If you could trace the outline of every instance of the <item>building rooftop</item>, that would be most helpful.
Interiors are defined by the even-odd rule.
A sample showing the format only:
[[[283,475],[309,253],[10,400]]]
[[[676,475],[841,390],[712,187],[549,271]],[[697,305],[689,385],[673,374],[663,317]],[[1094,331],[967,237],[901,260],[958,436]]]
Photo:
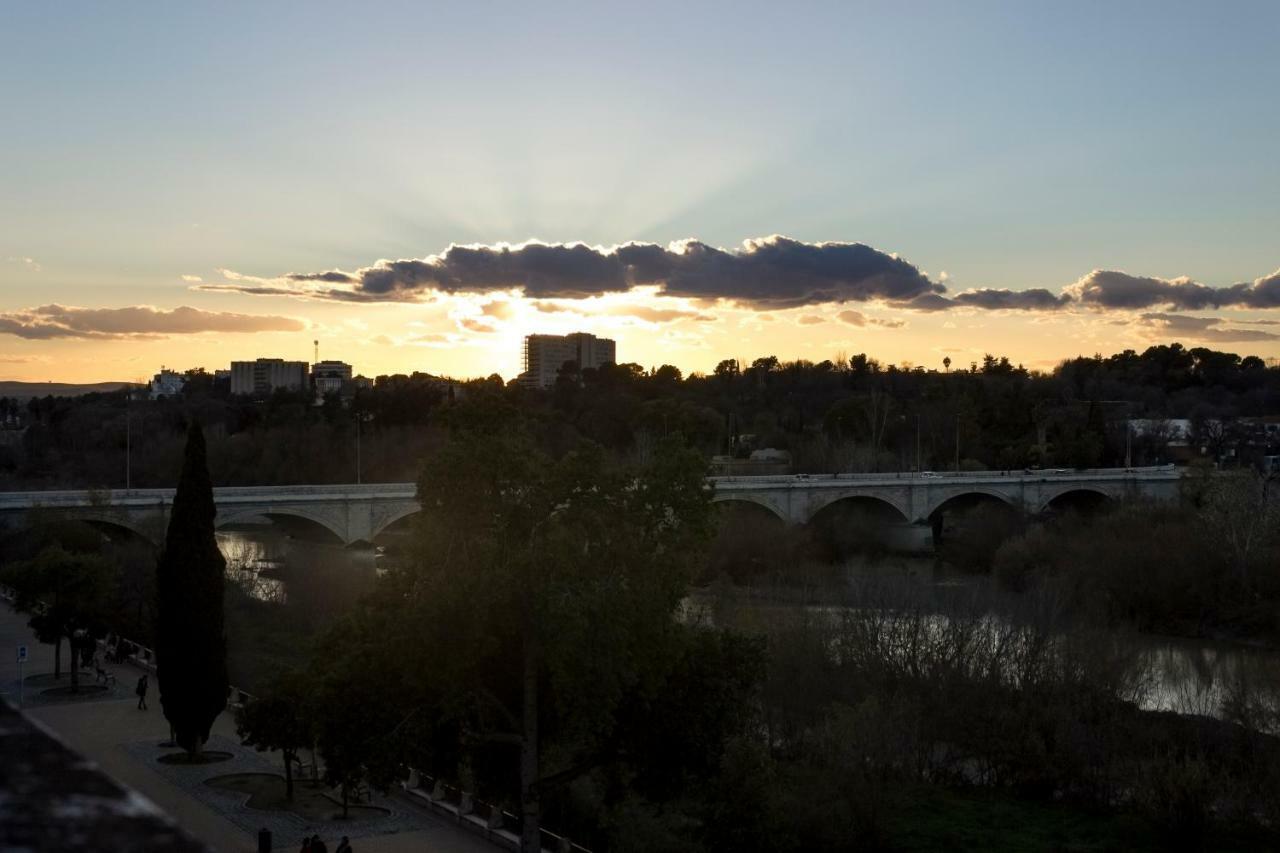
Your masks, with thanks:
[[[209,848],[187,835],[147,799],[113,781],[90,762],[64,745],[53,735],[0,700],[0,850],[35,851],[115,850],[143,850],[161,853],[210,853]]]

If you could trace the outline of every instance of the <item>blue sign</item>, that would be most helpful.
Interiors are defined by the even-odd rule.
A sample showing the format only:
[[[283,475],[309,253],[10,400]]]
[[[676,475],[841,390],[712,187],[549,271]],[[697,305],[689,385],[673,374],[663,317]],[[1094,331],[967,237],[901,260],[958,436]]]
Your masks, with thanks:
[[[27,645],[19,645],[17,648],[17,663],[24,663],[27,659]]]

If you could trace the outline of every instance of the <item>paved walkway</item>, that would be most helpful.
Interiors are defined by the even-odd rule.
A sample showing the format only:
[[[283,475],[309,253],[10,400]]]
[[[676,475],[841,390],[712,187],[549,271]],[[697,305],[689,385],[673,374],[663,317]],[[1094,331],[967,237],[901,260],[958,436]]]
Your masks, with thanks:
[[[146,741],[162,742],[169,734],[154,686],[148,697],[151,710],[138,711],[132,689],[141,671],[129,665],[107,665],[118,677],[117,689],[88,699],[51,703],[38,700],[35,689],[27,687],[25,712],[119,781],[148,797],[194,836],[222,853],[256,853],[256,835],[235,824],[225,812],[197,799],[160,773],[136,745]],[[414,825],[427,827],[410,832],[362,836],[353,828],[352,846],[359,853],[492,853],[499,848],[443,821],[412,803],[409,797],[397,796],[396,808],[414,812]],[[26,644],[29,656],[24,671],[26,676],[53,671],[53,647],[37,643],[26,624],[26,617],[13,612],[6,603],[0,602],[0,693],[12,704],[18,704],[16,646]],[[236,742],[232,714],[223,713],[215,723],[213,734]],[[295,851],[302,838],[276,835],[274,847],[280,851]],[[330,850],[335,849],[340,831],[325,838]],[[268,753],[266,757],[279,765],[278,755]],[[64,643],[63,666],[69,659]]]

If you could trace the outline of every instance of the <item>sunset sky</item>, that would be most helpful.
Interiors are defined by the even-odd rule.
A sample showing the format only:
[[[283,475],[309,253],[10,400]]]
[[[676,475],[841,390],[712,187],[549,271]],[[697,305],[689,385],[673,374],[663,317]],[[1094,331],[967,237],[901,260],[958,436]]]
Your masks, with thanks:
[[[989,351],[1041,368],[1066,357],[1174,341],[1280,358],[1280,3],[832,3],[462,3],[430,8],[425,3],[10,3],[0,10],[0,378],[83,382],[147,378],[162,366],[217,368],[255,355],[311,360],[312,343],[366,375],[417,370],[457,376],[518,373],[522,335],[587,331],[617,339],[619,360],[705,371],[726,357],[828,358],[861,351],[898,364],[966,363]]]

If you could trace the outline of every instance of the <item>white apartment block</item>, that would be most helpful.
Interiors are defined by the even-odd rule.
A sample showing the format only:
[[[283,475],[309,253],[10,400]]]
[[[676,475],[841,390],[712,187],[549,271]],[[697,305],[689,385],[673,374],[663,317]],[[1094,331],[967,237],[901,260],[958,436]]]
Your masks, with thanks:
[[[530,335],[525,338],[523,360],[524,371],[518,379],[524,386],[535,388],[547,388],[554,385],[560,370],[566,362],[576,362],[580,369],[598,368],[608,363],[616,363],[616,343],[611,339],[599,338],[587,333],[576,333],[564,336],[546,335]]]
[[[238,395],[268,395],[279,389],[294,391],[301,391],[309,387],[309,367],[306,362],[296,361],[287,361],[276,358],[260,358],[253,361],[232,361],[231,366],[231,393]]]

